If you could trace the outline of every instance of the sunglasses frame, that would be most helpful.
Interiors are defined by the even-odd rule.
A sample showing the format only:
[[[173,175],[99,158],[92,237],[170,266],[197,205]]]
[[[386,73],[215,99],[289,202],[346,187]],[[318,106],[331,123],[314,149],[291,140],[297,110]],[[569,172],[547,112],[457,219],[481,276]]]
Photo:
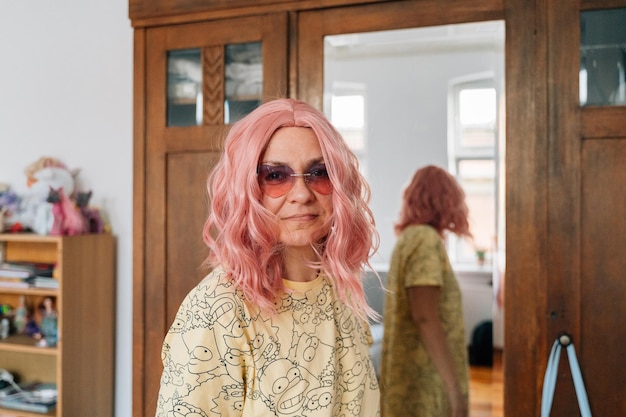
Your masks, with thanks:
[[[326,170],[326,165],[322,163],[317,162],[310,165],[304,173],[297,173],[289,166],[285,164],[272,165],[268,164],[262,164],[257,167],[257,176],[259,185],[264,194],[274,198],[281,197],[288,193],[295,185],[297,177],[302,177],[307,187],[320,194],[324,195],[328,195],[332,193],[334,188]],[[284,175],[281,178],[267,181],[266,177],[273,173],[278,173]],[[323,168],[325,175],[317,175],[316,172]]]

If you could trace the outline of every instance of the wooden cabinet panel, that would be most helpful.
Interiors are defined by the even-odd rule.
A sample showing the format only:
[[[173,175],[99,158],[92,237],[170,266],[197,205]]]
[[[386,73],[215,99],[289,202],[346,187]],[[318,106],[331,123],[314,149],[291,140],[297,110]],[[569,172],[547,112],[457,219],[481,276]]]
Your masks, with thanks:
[[[269,13],[284,12],[332,7],[344,5],[381,2],[387,0],[129,0],[129,15],[135,27],[139,27],[169,24],[189,23],[195,21],[219,19],[250,15],[259,15]]]
[[[624,313],[623,306],[614,302],[614,294],[625,294],[626,285],[619,277],[626,268],[626,260],[622,255],[625,240],[626,212],[624,186],[626,182],[624,140],[613,139],[624,135],[623,119],[624,107],[581,108],[579,104],[580,36],[580,3],[574,0],[566,2],[554,0],[546,3],[547,110],[546,120],[548,145],[547,149],[548,221],[544,233],[548,243],[545,262],[546,278],[546,331],[544,337],[550,344],[560,333],[572,334],[589,396],[592,413],[596,415],[623,415],[626,402],[615,390],[624,380],[624,362],[620,353],[626,340],[626,333],[618,331],[618,317]],[[562,367],[553,405],[553,415],[577,415],[578,407],[569,370]]]
[[[582,176],[581,247],[580,258],[582,279],[580,285],[582,297],[581,308],[581,339],[585,342],[578,354],[594,415],[626,415],[626,397],[617,393],[626,383],[626,357],[623,353],[626,337],[623,328],[623,319],[626,315],[626,304],[623,299],[626,291],[624,252],[626,245],[626,138],[616,139],[588,140],[583,142],[582,155]],[[615,391],[615,396],[606,394]]]
[[[135,229],[136,256],[134,269],[135,273],[134,322],[133,415],[138,417],[154,415],[162,369],[161,348],[164,337],[184,296],[208,272],[201,266],[208,254],[202,239],[202,228],[208,213],[206,186],[208,172],[216,162],[223,148],[223,140],[229,127],[225,122],[225,51],[228,45],[260,42],[262,62],[262,98],[288,95],[287,40],[288,27],[286,14],[277,13],[255,16],[136,30],[136,84],[141,86],[135,99],[135,122],[137,126],[135,138],[135,187],[141,194],[135,198],[137,220],[143,223]],[[200,119],[189,125],[170,125],[168,117],[168,53],[191,49],[199,57],[196,63],[201,76],[202,108]]]
[[[129,0],[129,12],[131,19],[140,18],[166,16],[170,16],[174,14],[225,11],[240,8],[247,8],[263,6],[282,3],[287,3],[293,0],[192,0]]]
[[[168,260],[167,264],[166,305],[166,315],[170,318],[174,317],[178,308],[184,297],[209,271],[203,264],[207,257],[208,251],[202,239],[202,229],[208,213],[207,177],[209,172],[219,159],[220,152],[187,152],[168,155],[167,184],[167,248]]]

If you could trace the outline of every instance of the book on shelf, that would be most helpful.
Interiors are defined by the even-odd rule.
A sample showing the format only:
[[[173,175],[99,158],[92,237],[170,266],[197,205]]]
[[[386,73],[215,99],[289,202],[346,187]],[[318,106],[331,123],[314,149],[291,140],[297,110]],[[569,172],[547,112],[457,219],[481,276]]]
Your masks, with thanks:
[[[15,386],[11,385],[0,390],[0,407],[8,409],[45,413],[56,407],[58,393],[56,384],[52,383],[46,383],[35,381],[18,385],[19,391]]]
[[[35,288],[55,289],[59,288],[59,282],[57,279],[50,277],[34,276],[26,279],[26,280],[30,287]]]
[[[25,261],[5,261],[0,263],[0,278],[7,280],[14,278],[26,278],[34,276],[51,277],[53,276],[54,268],[55,264],[51,263],[31,262]]]
[[[31,276],[24,278],[5,278],[0,276],[0,288],[28,288],[51,289],[59,289],[59,281],[54,278],[50,277]]]
[[[30,283],[28,282],[28,278],[9,278],[1,276],[0,277],[0,287],[5,288],[28,288],[30,287]]]

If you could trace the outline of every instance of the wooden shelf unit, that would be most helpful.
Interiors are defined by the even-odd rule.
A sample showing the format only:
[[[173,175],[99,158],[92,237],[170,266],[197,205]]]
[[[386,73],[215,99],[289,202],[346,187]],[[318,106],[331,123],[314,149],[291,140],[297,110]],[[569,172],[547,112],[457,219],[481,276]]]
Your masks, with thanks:
[[[46,414],[5,409],[0,407],[0,415],[23,417],[43,416],[66,417],[78,416],[109,417],[113,416],[115,325],[115,240],[111,234],[91,234],[75,236],[45,236],[33,234],[0,234],[0,260],[15,261],[50,262],[56,263],[55,278],[59,280],[59,289],[10,288],[0,286],[0,303],[17,307],[20,298],[23,294],[31,309],[36,309],[44,297],[52,297],[58,316],[58,342],[56,347],[37,347],[33,338],[25,335],[11,335],[6,339],[0,340],[0,366],[25,381],[56,382],[58,390],[58,401],[55,409]]]

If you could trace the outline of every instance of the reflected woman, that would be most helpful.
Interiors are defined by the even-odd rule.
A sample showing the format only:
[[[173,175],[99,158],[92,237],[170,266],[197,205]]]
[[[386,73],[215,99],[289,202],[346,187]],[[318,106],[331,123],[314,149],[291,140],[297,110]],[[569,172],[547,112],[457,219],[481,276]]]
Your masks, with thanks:
[[[395,227],[397,241],[393,251],[387,278],[389,291],[386,297],[381,375],[381,409],[383,417],[468,417],[468,364],[460,287],[450,264],[445,247],[446,233],[470,237],[467,206],[462,188],[448,172],[436,166],[427,166],[418,170],[404,191],[400,215]]]

